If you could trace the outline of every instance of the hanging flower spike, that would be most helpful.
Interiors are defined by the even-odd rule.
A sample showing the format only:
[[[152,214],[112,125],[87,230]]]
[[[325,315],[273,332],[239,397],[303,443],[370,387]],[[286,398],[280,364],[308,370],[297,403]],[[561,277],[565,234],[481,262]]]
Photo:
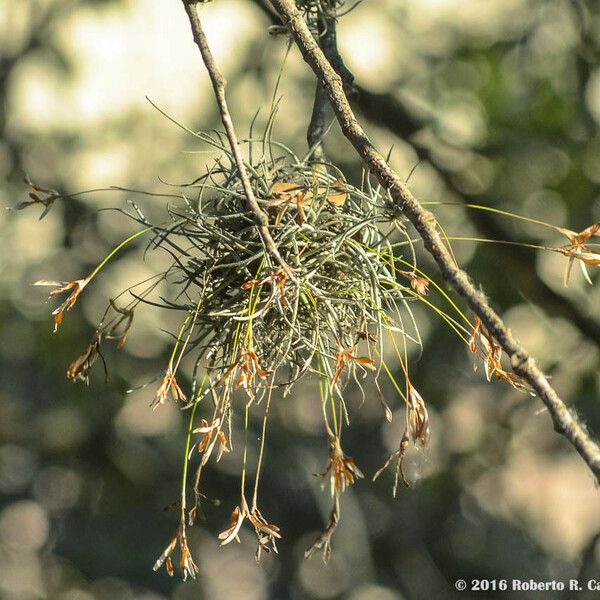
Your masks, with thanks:
[[[235,539],[239,543],[240,541],[238,535],[244,520],[250,514],[245,499],[242,497],[241,505],[235,508],[230,517],[231,526],[219,534],[218,537],[221,541],[221,546],[226,545]]]
[[[492,377],[503,380],[510,384],[513,388],[521,392],[528,393],[533,396],[535,395],[530,388],[519,375],[511,371],[507,371],[503,369],[501,361],[502,355],[502,350],[493,337],[484,327],[479,317],[476,317],[473,331],[468,341],[469,349],[474,353],[478,352],[479,347],[477,339],[478,337],[482,347],[485,372],[487,380],[491,381]],[[477,363],[474,363],[474,369],[477,370]]]
[[[269,376],[272,372],[261,367],[259,359],[257,355],[253,350],[243,349],[240,356],[230,368],[229,373],[233,372],[237,367],[241,371],[236,384],[236,389],[243,387],[251,397],[254,384],[255,374],[263,379]]]
[[[199,570],[193,559],[188,546],[184,522],[179,527],[177,533],[154,564],[153,569],[156,573],[164,563],[169,576],[173,576],[174,572],[172,560],[172,555],[177,544],[179,542],[181,554],[180,567],[183,574],[183,580],[186,581],[188,576],[194,579]]]
[[[409,280],[411,288],[419,295],[424,296],[428,294],[430,282],[426,277],[418,276],[415,272],[399,270],[398,272],[404,277]]]
[[[35,283],[36,286],[59,286],[49,294],[47,301],[60,294],[72,290],[70,294],[64,302],[56,309],[51,313],[54,317],[54,327],[53,332],[56,332],[63,319],[64,312],[70,310],[76,302],[81,292],[89,281],[89,278],[75,280],[70,282],[58,282],[42,280]]]
[[[45,188],[32,182],[28,175],[23,181],[34,191],[28,193],[30,200],[28,201],[24,201],[16,206],[16,210],[22,210],[30,206],[38,204],[43,206],[44,208],[39,218],[40,221],[46,216],[56,200],[60,199],[63,196],[56,190]],[[44,197],[40,197],[36,192],[46,195]]]
[[[600,222],[590,226],[578,233],[564,228],[556,228],[570,240],[571,244],[556,248],[550,248],[570,258],[565,273],[564,284],[566,288],[569,284],[570,276],[574,260],[578,260],[583,274],[587,282],[593,284],[586,269],[586,265],[596,266],[600,265],[600,253],[592,252],[585,244],[592,236],[600,236]]]
[[[346,350],[343,350],[338,353],[336,361],[336,370],[331,381],[333,386],[339,379],[343,371],[348,361],[359,365],[366,369],[373,370],[377,370],[372,359],[368,357],[352,355],[350,349]]]
[[[119,349],[123,347],[125,343],[133,322],[134,312],[133,310],[123,309],[119,308],[112,299],[109,302],[114,311],[121,315],[115,323],[110,329],[107,334],[108,339],[118,338],[117,347]],[[120,333],[118,333],[120,326],[122,329]]]
[[[430,433],[429,428],[429,419],[428,412],[422,397],[409,381],[409,402],[408,409],[409,413],[408,418],[409,432],[414,444],[418,441],[424,446],[428,443]]]
[[[256,553],[256,560],[259,562],[262,550],[268,553],[272,550],[277,554],[277,549],[275,540],[281,538],[278,527],[267,522],[256,507],[250,512],[245,498],[242,496],[240,505],[235,508],[230,517],[230,527],[219,534],[218,537],[221,541],[221,546],[226,545],[235,539],[239,544],[240,540],[238,535],[245,519],[248,519],[253,526],[258,539],[258,545]]]
[[[482,333],[481,338],[482,344],[484,348],[485,354],[484,364],[486,377],[488,381],[491,381],[492,376],[502,369],[501,362],[502,350],[499,345],[495,343],[495,341],[489,332]]]
[[[199,454],[205,453],[207,461],[217,442],[219,444],[217,452],[216,462],[220,461],[224,453],[230,453],[225,433],[220,430],[221,419],[217,417],[211,425],[204,419],[201,420],[201,426],[193,430],[192,433],[201,433],[202,437],[197,445]],[[194,448],[190,449],[190,456]]]
[[[251,350],[246,351],[246,352],[253,364],[257,375],[263,379],[269,376],[273,371],[266,370],[261,367],[259,361],[257,354]]]
[[[81,379],[87,384],[89,384],[89,371],[99,356],[101,358],[104,366],[105,382],[108,382],[108,372],[106,363],[100,351],[100,346],[102,338],[102,332],[97,331],[94,335],[91,341],[81,354],[71,363],[67,371],[67,378],[73,380]]]
[[[402,480],[403,485],[408,488],[410,485],[403,472],[403,462],[411,440],[416,446],[417,440],[423,447],[427,444],[430,436],[429,421],[429,415],[423,399],[419,393],[414,387],[410,381],[408,381],[408,396],[406,410],[406,425],[398,449],[391,453],[383,466],[373,475],[373,482],[389,467],[393,460],[396,460],[395,474],[393,488],[393,497],[396,497],[399,481]]]
[[[220,423],[220,419],[217,418],[210,426],[208,422],[205,418],[201,420],[201,426],[197,428],[193,429],[192,434],[198,434],[196,433],[202,434],[202,437],[198,443],[198,453],[204,452],[208,447],[212,438],[212,434],[214,430],[219,428]]]
[[[257,562],[260,561],[262,551],[269,553],[271,550],[277,554],[278,554],[276,543],[276,539],[281,539],[280,530],[277,526],[268,523],[261,514],[258,508],[254,508],[252,512],[247,517],[254,527],[258,540],[258,544],[255,556]]]
[[[180,567],[183,573],[183,579],[185,582],[188,576],[194,579],[199,570],[192,557],[191,553],[187,544],[187,540],[184,532],[180,540],[181,554]]]
[[[161,383],[156,393],[155,398],[151,405],[151,409],[155,410],[158,406],[163,404],[167,399],[170,392],[174,401],[185,401],[186,397],[177,382],[173,370],[172,363],[169,363],[167,370],[161,381]]]
[[[411,279],[411,286],[414,291],[418,294],[422,296],[426,296],[428,294],[429,288],[430,283],[428,279],[419,276],[415,276],[415,277]]]
[[[357,479],[364,478],[363,474],[353,461],[352,457],[346,456],[342,449],[338,438],[329,432],[328,451],[329,459],[325,470],[321,475],[324,481],[329,477],[331,495],[335,496],[345,491],[347,487],[355,483]]]
[[[328,524],[325,529],[305,552],[305,558],[309,558],[315,550],[322,549],[324,564],[329,561],[332,549],[331,541],[340,519],[340,495],[345,491],[346,487],[355,483],[357,479],[363,478],[363,475],[350,456],[345,455],[341,447],[339,438],[327,427],[329,460],[325,471],[321,475],[324,487],[327,476],[330,480],[330,485],[333,502]]]

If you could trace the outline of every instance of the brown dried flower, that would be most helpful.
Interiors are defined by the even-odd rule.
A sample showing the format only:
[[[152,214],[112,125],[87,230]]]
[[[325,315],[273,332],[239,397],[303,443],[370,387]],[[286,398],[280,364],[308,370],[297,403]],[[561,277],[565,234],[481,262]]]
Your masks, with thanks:
[[[339,379],[348,362],[360,365],[364,368],[371,370],[376,370],[373,360],[369,357],[359,356],[355,356],[351,353],[351,349],[339,351],[336,360],[336,369],[332,379],[332,385],[336,383]]]
[[[249,396],[253,396],[254,380],[256,375],[263,379],[269,376],[272,372],[261,367],[259,359],[255,351],[244,347],[238,358],[229,369],[226,376],[230,376],[233,372],[239,368],[240,373],[236,383],[236,389],[242,387],[245,389]]]
[[[99,356],[102,360],[105,374],[105,381],[108,382],[108,372],[105,360],[100,351],[100,346],[102,338],[102,332],[97,330],[91,341],[81,354],[69,365],[67,372],[67,378],[73,380],[79,379],[83,381],[87,384],[89,383],[89,371]]]
[[[422,397],[409,381],[408,408],[408,430],[414,444],[418,440],[423,446],[427,444],[430,435],[429,426],[429,419],[428,412]]]
[[[46,216],[56,200],[60,199],[62,196],[58,191],[40,186],[32,182],[28,175],[23,181],[34,191],[28,193],[30,200],[21,202],[20,204],[16,206],[16,210],[22,210],[30,206],[39,204],[45,208],[38,219],[41,220]],[[45,195],[42,198],[37,192]]]
[[[594,236],[600,237],[600,223],[596,223],[579,232],[576,232],[560,227],[555,228],[568,238],[571,243],[567,245],[557,248],[551,249],[570,258],[566,269],[564,283],[568,287],[571,272],[574,260],[578,260],[585,279],[591,284],[592,282],[586,269],[586,265],[595,266],[600,265],[600,253],[592,252],[586,244],[589,239]]]
[[[423,399],[419,393],[414,387],[410,381],[407,382],[408,389],[406,410],[405,427],[400,443],[396,451],[391,454],[381,468],[374,474],[373,481],[377,479],[383,471],[387,469],[394,459],[396,461],[395,476],[393,488],[393,495],[395,498],[400,478],[405,488],[410,485],[403,472],[403,461],[409,446],[411,438],[414,444],[418,442],[424,447],[428,442],[430,434],[429,425],[429,415]]]
[[[154,565],[153,570],[157,572],[164,563],[169,576],[173,576],[174,572],[172,560],[171,556],[178,542],[179,542],[181,554],[180,567],[183,573],[183,580],[186,581],[188,576],[194,578],[199,571],[199,567],[195,564],[188,546],[185,527],[185,524],[182,522],[176,534],[157,560]]]
[[[151,405],[152,409],[154,410],[166,401],[170,393],[174,401],[185,401],[186,397],[177,382],[173,370],[172,362],[170,362],[165,374],[161,380],[161,383],[156,393],[155,398]]]
[[[531,389],[519,375],[511,371],[506,371],[502,366],[501,360],[502,356],[502,349],[495,341],[493,337],[484,327],[479,317],[476,317],[473,331],[468,341],[469,348],[473,353],[477,353],[480,347],[478,341],[480,342],[483,356],[485,373],[488,381],[495,377],[505,381],[511,385],[516,390],[534,395]],[[477,368],[476,362],[474,367]]]
[[[329,476],[330,482],[330,488],[332,496],[341,493],[349,486],[355,483],[356,480],[364,477],[364,476],[351,457],[347,456],[343,451],[338,437],[328,431],[328,463],[325,470],[321,475],[325,481]]]
[[[123,309],[119,308],[112,299],[109,302],[114,311],[118,313],[120,316],[110,328],[106,337],[109,339],[117,339],[117,348],[119,349],[123,347],[125,343],[133,322],[134,312],[133,310]]]
[[[70,310],[76,302],[81,292],[90,280],[89,278],[75,280],[70,282],[57,282],[42,280],[37,282],[33,285],[40,286],[59,286],[49,293],[48,300],[67,291],[72,290],[70,294],[64,302],[56,309],[51,313],[54,317],[54,327],[53,331],[56,332],[63,319],[64,312]]]

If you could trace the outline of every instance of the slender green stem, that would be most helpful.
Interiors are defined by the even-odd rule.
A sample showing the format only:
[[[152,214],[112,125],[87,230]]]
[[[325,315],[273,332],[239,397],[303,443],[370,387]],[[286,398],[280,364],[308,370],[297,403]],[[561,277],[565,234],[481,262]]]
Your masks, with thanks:
[[[105,265],[116,253],[126,245],[135,239],[148,232],[156,228],[157,227],[152,226],[144,229],[135,233],[124,240],[113,249],[104,259],[92,272],[87,278],[88,281],[92,279]]]
[[[567,230],[558,226],[536,219],[516,214],[508,211],[476,204],[467,203],[439,202],[429,201],[431,202],[421,202],[422,205],[431,205],[453,206],[462,207],[489,212],[516,219],[552,229],[564,235]]]
[[[172,365],[173,361],[179,345],[181,341],[183,333],[190,319],[190,315],[188,315],[183,322],[179,331],[176,342],[174,346],[169,360],[169,364]]]
[[[244,432],[244,441],[243,460],[243,464],[241,478],[241,494],[243,498],[245,495],[245,485],[247,465],[248,436],[249,408],[252,401],[247,401],[245,404]]]
[[[263,418],[260,448],[255,480],[252,504],[252,510],[257,509],[257,503],[259,480],[263,461],[265,444],[267,424],[275,377],[275,373],[273,373],[266,402],[265,411]]]
[[[207,373],[205,373],[203,377],[191,411],[188,427],[188,431],[186,440],[182,480],[181,503],[181,513],[182,523],[185,523],[186,498],[186,489],[189,459],[191,439],[193,428],[195,413],[200,400],[207,377]]]

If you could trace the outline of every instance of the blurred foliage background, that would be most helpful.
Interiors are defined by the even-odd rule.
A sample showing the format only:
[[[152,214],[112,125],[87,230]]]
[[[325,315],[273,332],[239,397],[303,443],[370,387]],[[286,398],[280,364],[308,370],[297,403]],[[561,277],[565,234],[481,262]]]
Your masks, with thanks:
[[[408,471],[415,485],[391,498],[391,475],[368,481],[401,436],[400,402],[392,425],[385,423],[378,400],[354,395],[346,448],[367,476],[345,493],[332,561],[325,567],[317,556],[306,562],[302,554],[326,521],[329,501],[314,473],[322,472],[327,456],[317,392],[311,390],[274,403],[262,488],[262,511],[284,531],[279,555],[254,563],[254,537],[243,532],[240,543],[219,550],[215,533],[222,530],[237,499],[240,454],[235,452],[206,473],[214,497],[190,537],[201,572],[196,582],[182,583],[150,568],[176,527],[177,511],[163,511],[178,495],[186,415],[172,405],[149,411],[155,384],[127,394],[128,389],[148,383],[163,369],[171,343],[169,322],[159,310],[138,311],[128,343],[120,353],[106,355],[112,379],[104,385],[99,367],[88,388],[65,381],[65,368],[87,343],[109,296],[153,271],[153,259],[141,262],[139,249],[127,249],[94,281],[54,336],[43,289],[31,287],[37,279],[71,280],[83,276],[135,226],[107,207],[122,207],[132,197],[155,215],[165,214],[164,201],[116,192],[94,192],[57,203],[41,223],[35,210],[0,212],[0,597],[4,599],[111,600],[304,598],[362,600],[453,598],[456,578],[536,579],[600,578],[600,505],[593,478],[572,448],[555,434],[541,404],[501,383],[488,384],[449,330],[429,313],[416,309],[426,348],[413,369],[414,382],[428,403],[432,422],[432,447],[411,457]],[[538,218],[576,230],[600,220],[600,5],[592,0],[366,0],[339,22],[339,45],[361,93],[354,104],[374,142],[384,153],[392,147],[391,164],[407,178],[422,201],[473,202]],[[118,0],[0,0],[0,205],[12,208],[28,197],[23,177],[65,193],[114,185],[164,192],[162,181],[189,182],[202,172],[206,159],[198,142],[159,114],[145,97],[194,130],[218,128],[216,109],[183,12],[177,2]],[[600,285],[588,286],[578,272],[568,289],[563,288],[564,257],[515,247],[456,241],[453,247],[462,265],[481,283],[513,330],[552,377],[553,384],[596,433],[600,432],[598,349],[600,342]],[[286,49],[286,38],[268,36],[267,27],[276,21],[259,1],[219,0],[202,9],[216,57],[227,77],[229,99],[238,130],[244,135],[258,106],[263,124]],[[303,154],[314,89],[313,75],[294,48],[284,67],[275,136]],[[553,244],[557,238],[544,229],[485,213],[447,207],[436,211],[448,234]],[[335,126],[326,140],[326,151],[354,183],[360,181],[360,165]],[[437,279],[436,270],[423,255],[422,264]],[[260,421],[251,424],[257,441]]]

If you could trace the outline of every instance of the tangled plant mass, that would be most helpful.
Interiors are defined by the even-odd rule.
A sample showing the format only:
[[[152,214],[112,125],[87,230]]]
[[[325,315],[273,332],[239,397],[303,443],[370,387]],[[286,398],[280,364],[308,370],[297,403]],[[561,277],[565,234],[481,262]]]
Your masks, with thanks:
[[[426,294],[429,280],[413,268],[414,249],[404,223],[383,190],[364,179],[361,189],[350,185],[333,165],[301,160],[288,150],[273,159],[272,152],[285,147],[271,142],[261,160],[247,163],[261,208],[269,215],[269,227],[282,256],[293,270],[298,283],[293,283],[266,250],[251,214],[247,209],[231,155],[217,136],[203,135],[203,139],[224,152],[201,177],[184,189],[181,204],[168,207],[170,220],[165,224],[152,224],[136,204],[130,216],[144,227],[112,251],[144,234],[152,236],[148,247],[161,248],[173,258],[168,269],[151,279],[135,284],[111,301],[87,348],[68,366],[67,377],[86,381],[105,341],[115,339],[118,348],[123,346],[141,303],[181,313],[183,317],[169,360],[152,402],[154,410],[169,400],[194,413],[201,400],[206,406],[199,424],[193,421],[185,465],[199,455],[194,484],[195,501],[188,519],[193,522],[202,496],[202,470],[212,456],[217,461],[232,448],[231,435],[235,390],[245,398],[246,411],[254,404],[266,407],[265,424],[272,393],[287,395],[305,376],[319,381],[329,458],[323,477],[330,482],[334,505],[328,536],[316,542],[329,552],[329,538],[339,518],[339,495],[363,473],[341,449],[341,429],[350,421],[343,391],[349,378],[362,387],[369,374],[387,420],[392,414],[383,397],[379,383],[382,372],[406,399],[406,437],[425,445],[429,436],[427,408],[408,378],[407,343],[420,343],[418,330],[410,308],[411,301]],[[235,539],[243,522],[247,519],[257,532],[259,551],[273,549],[280,530],[262,517],[257,505],[257,492],[249,506],[243,485],[240,503],[231,514],[231,526],[219,536],[223,545]],[[68,298],[53,312],[56,330],[81,293],[107,260],[86,278],[58,285],[48,299],[68,292]],[[193,575],[196,571],[188,549],[183,513],[179,530],[157,563],[172,572],[171,553],[180,544],[184,574]],[[403,388],[384,359],[384,338],[391,339],[407,379]],[[193,360],[193,380],[188,394],[177,378],[182,359]],[[160,283],[171,296],[155,298]],[[404,248],[411,258],[406,262],[398,252]]]

